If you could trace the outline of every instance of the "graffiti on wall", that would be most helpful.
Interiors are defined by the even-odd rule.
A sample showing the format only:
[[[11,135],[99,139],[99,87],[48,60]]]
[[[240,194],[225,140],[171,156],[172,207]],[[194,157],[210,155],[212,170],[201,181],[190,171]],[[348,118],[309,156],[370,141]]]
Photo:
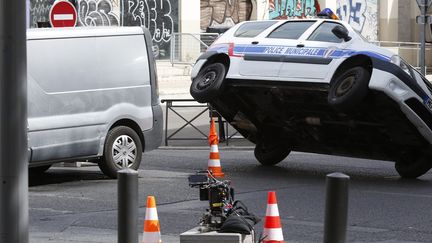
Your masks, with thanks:
[[[40,22],[48,22],[49,20],[49,15],[50,9],[55,0],[31,0],[30,3],[30,27],[37,27],[37,23]]]
[[[78,13],[78,19],[79,25],[84,26],[120,26],[119,17],[119,12],[113,12],[113,2],[115,3],[117,1],[107,0],[78,0],[78,5],[77,9]]]
[[[169,58],[170,43],[171,37],[173,32],[178,31],[178,0],[77,0],[71,1],[76,7],[78,14],[78,26],[144,26],[148,28],[153,38],[153,49],[156,57],[165,58]],[[49,21],[49,12],[51,7],[55,0],[30,0],[30,27],[37,27],[37,22],[45,22]]]
[[[360,32],[363,36],[369,40],[374,41],[378,39],[378,9],[377,0],[337,0],[336,5],[337,3],[336,15],[342,20],[346,21],[356,30]]]
[[[251,13],[253,8],[251,0],[201,0],[200,5],[201,20],[200,24],[201,30],[206,31],[208,27],[213,28],[228,28],[242,21],[250,20]]]
[[[153,47],[153,51],[156,57],[164,58],[169,56],[170,44],[172,33],[178,30],[178,0],[122,0],[122,22],[124,26],[145,26],[149,29],[155,44]]]
[[[169,42],[174,31],[174,17],[177,21],[178,17],[174,14],[173,8],[169,0],[124,0],[123,3],[123,25],[127,26],[142,25],[146,26],[150,31],[153,35],[153,40],[156,42]]]
[[[300,18],[308,18],[315,17],[320,10],[318,0],[269,0],[269,19],[277,19]]]

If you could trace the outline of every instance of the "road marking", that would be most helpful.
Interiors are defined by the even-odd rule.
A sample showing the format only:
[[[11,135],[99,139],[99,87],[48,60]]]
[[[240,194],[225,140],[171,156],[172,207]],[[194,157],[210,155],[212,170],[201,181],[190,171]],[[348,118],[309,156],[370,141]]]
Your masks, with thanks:
[[[74,20],[74,15],[72,14],[56,14],[53,16],[54,20]]]
[[[348,226],[347,229],[349,231],[363,232],[372,233],[377,233],[382,232],[389,231],[388,229],[376,228],[369,227],[353,226]],[[318,227],[322,228],[325,225],[322,223],[318,222],[314,222],[298,220],[288,219],[290,220],[284,220],[282,217],[282,223],[283,223],[287,222],[288,224],[299,225],[307,226]]]
[[[51,208],[30,208],[30,210],[34,210],[43,211],[56,213],[69,214],[73,213],[73,211],[58,210]]]
[[[69,199],[75,199],[91,201],[95,201],[95,199],[81,196],[70,196],[60,195],[45,193],[40,193],[32,192],[28,195],[31,196],[48,197],[62,198]]]

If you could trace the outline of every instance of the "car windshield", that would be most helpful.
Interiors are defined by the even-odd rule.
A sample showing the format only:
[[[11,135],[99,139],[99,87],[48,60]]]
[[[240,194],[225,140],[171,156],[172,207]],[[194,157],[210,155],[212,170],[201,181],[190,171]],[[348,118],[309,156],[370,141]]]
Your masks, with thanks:
[[[432,95],[432,83],[422,75],[420,71],[419,71],[415,68],[410,65],[409,64],[410,69],[418,74],[421,78],[423,82],[424,82],[431,93]]]
[[[256,22],[247,22],[241,25],[237,31],[234,34],[235,37],[254,37],[258,35],[263,31],[277,22],[278,21],[258,21]]]
[[[364,37],[359,31],[355,30],[354,30],[363,41],[368,42],[370,41]]]
[[[274,30],[268,37],[269,38],[274,38],[293,39],[297,39],[312,25],[317,21],[291,21],[285,23]]]

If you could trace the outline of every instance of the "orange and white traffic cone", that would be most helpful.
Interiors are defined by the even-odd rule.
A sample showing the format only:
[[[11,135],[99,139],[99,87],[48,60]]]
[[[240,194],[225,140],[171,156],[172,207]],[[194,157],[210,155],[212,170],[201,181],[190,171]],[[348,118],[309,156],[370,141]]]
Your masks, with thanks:
[[[145,214],[144,229],[142,243],[162,243],[161,237],[160,228],[156,206],[155,197],[153,196],[148,196],[147,199],[147,205]]]
[[[212,172],[213,176],[217,178],[221,178],[224,177],[220,163],[220,157],[218,147],[218,143],[219,141],[215,126],[215,124],[213,118],[211,118],[211,122],[209,135],[210,153],[209,159],[208,162],[208,170]]]
[[[284,243],[283,235],[281,225],[278,208],[277,202],[276,195],[275,191],[270,191],[268,194],[268,201],[264,223],[263,237],[264,237],[263,243]]]

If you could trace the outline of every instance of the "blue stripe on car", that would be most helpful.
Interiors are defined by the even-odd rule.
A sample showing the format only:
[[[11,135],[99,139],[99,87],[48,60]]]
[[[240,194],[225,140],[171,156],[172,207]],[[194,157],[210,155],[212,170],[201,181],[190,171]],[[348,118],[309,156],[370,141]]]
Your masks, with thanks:
[[[234,46],[233,50],[235,54],[241,55],[252,54],[282,55],[293,56],[310,56],[334,58],[350,57],[350,56],[362,54],[366,55],[385,61],[390,61],[390,57],[375,52],[367,51],[358,51],[347,49],[335,49],[331,48],[311,47],[304,47],[300,48],[292,46],[270,45],[244,45],[240,44]],[[225,52],[226,54],[228,51],[228,44],[219,44],[211,47],[209,51]]]

